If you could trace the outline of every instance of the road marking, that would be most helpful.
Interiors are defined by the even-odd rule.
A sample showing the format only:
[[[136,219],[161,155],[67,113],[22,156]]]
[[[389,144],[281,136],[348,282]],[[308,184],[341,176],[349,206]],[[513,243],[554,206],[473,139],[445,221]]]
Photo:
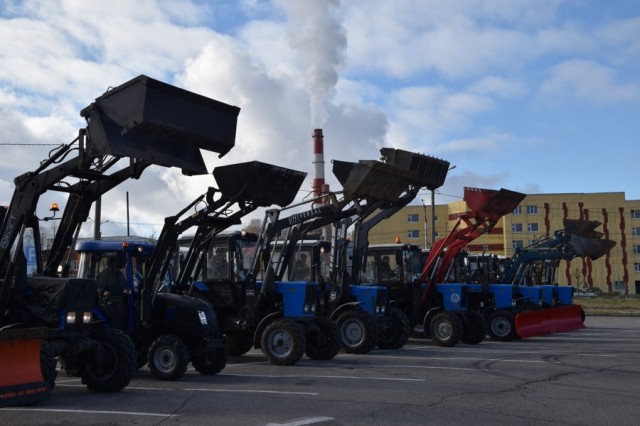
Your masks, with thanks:
[[[303,379],[310,378],[319,378],[321,379],[326,378],[349,379],[379,380],[388,381],[408,381],[423,382],[427,380],[423,379],[406,378],[388,377],[374,377],[352,376],[324,375],[265,375],[243,374],[217,374],[221,376],[254,377],[269,378],[299,378]],[[349,364],[344,366],[350,366]]]
[[[120,411],[92,410],[63,409],[55,409],[33,408],[11,407],[6,407],[4,408],[0,408],[0,411],[18,411],[41,412],[55,412],[66,413],[89,414],[106,414],[129,415],[138,416],[161,417],[178,417],[178,414],[170,414],[152,413],[142,412]]]
[[[278,394],[304,395],[311,396],[316,396],[320,394],[316,392],[279,391],[263,390],[239,389],[206,388],[163,388],[141,387],[140,386],[130,385],[122,391],[126,392],[128,390],[153,391],[159,391],[163,392],[172,391],[185,391],[208,392],[240,393]],[[84,387],[84,385],[78,385],[62,384],[61,387]],[[55,386],[59,386],[57,382]]]
[[[269,423],[265,426],[302,426],[312,424],[320,423],[335,420],[335,418],[327,417],[314,417],[316,418],[303,419],[291,422],[285,423]]]

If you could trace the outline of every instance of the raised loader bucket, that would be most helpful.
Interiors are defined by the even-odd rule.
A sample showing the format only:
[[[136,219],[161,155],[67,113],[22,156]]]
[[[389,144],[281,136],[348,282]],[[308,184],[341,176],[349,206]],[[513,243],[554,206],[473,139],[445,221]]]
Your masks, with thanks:
[[[107,154],[116,156],[131,157],[170,167],[180,167],[185,174],[206,174],[207,170],[199,150],[203,149],[224,155],[234,147],[237,119],[240,109],[142,75],[108,91],[81,111],[81,115],[89,120],[88,130],[90,141],[91,154],[97,156]]]
[[[253,202],[260,206],[278,205],[284,207],[288,205],[293,201],[305,178],[306,173],[265,163],[255,161],[217,167],[212,171],[222,195],[231,200]]]
[[[496,221],[501,217],[513,211],[526,196],[525,194],[509,190],[503,188],[498,191],[490,189],[475,188],[465,187],[463,198],[470,210],[474,212],[476,216],[480,216],[488,220]]]
[[[333,172],[336,177],[343,187],[345,198],[350,199],[358,197],[362,197],[372,201],[394,201],[398,199],[411,183],[415,181],[416,177],[415,173],[406,170],[389,164],[373,160],[362,160],[357,163],[333,160]]]
[[[571,235],[570,240],[570,244],[571,244],[579,257],[588,257],[595,260],[608,253],[617,243],[608,239],[599,239],[587,238],[576,235]]]
[[[380,151],[385,163],[413,172],[416,176],[414,183],[421,187],[425,187],[431,190],[441,187],[444,183],[449,169],[450,163],[444,160],[399,149],[387,148],[382,148]]]
[[[572,331],[585,328],[583,321],[581,305],[571,305],[523,312],[516,314],[515,321],[517,335],[523,338],[549,335],[555,333]]]
[[[32,404],[51,398],[50,385],[46,383],[42,375],[41,364],[42,329],[33,329],[23,330],[17,329],[15,330],[3,330],[2,337],[0,341],[0,358],[2,365],[0,372],[0,407],[24,405]]]

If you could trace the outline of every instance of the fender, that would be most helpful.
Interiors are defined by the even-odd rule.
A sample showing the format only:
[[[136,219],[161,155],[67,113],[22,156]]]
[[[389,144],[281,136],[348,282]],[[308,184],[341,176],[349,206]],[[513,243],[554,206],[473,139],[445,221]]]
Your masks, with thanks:
[[[261,339],[262,333],[267,325],[272,321],[279,318],[283,318],[284,316],[282,311],[276,311],[264,317],[260,322],[256,328],[255,333],[254,331],[253,345],[255,349],[261,349]]]
[[[343,313],[348,310],[361,309],[360,306],[363,304],[360,302],[355,301],[351,302],[348,302],[343,304],[339,306],[331,313],[330,318],[330,319],[334,321]]]

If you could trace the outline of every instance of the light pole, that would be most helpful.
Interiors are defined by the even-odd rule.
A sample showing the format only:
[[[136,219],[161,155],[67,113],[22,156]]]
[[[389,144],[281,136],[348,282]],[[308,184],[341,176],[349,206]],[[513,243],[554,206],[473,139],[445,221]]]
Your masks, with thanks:
[[[424,247],[426,250],[429,246],[428,241],[428,235],[427,217],[426,206],[424,202],[424,199],[421,199],[422,204],[423,208],[424,218]]]

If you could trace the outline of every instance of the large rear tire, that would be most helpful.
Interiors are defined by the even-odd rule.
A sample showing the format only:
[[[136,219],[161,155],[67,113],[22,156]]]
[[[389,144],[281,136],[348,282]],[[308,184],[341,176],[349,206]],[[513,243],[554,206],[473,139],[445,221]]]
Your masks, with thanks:
[[[462,337],[463,329],[460,318],[456,314],[445,312],[440,312],[432,320],[430,324],[430,334],[433,343],[439,346],[446,347],[452,347],[458,344]]]
[[[359,309],[352,309],[341,314],[336,321],[340,332],[341,341],[343,349],[347,353],[365,354],[370,352],[375,347],[377,340],[377,328],[375,320],[366,312]]]
[[[380,349],[398,349],[405,345],[409,339],[411,334],[411,327],[410,320],[404,312],[396,307],[390,307],[380,322],[378,329],[379,331],[377,344]]]
[[[148,356],[148,365],[153,375],[160,380],[171,381],[177,380],[186,372],[189,360],[189,355],[187,347],[178,337],[171,335],[165,335],[157,338],[150,346]]]
[[[261,348],[271,364],[286,366],[296,364],[304,354],[305,348],[305,336],[302,327],[294,321],[286,319],[276,319],[266,326],[261,336]]]
[[[131,339],[124,333],[115,329],[101,331],[94,337],[98,342],[98,346],[83,356],[83,360],[80,366],[80,373],[82,380],[89,390],[100,392],[116,392],[126,387],[132,378],[136,370],[136,361],[135,348]]]
[[[488,319],[488,334],[493,340],[500,341],[509,341],[513,340],[517,337],[515,327],[515,317],[513,313],[505,310],[497,310],[490,315]]]
[[[305,337],[306,343],[305,352],[308,357],[315,360],[329,360],[334,358],[338,353],[342,345],[341,342],[340,331],[337,324],[329,319],[323,317],[319,317],[315,319],[317,327],[312,328]]]

